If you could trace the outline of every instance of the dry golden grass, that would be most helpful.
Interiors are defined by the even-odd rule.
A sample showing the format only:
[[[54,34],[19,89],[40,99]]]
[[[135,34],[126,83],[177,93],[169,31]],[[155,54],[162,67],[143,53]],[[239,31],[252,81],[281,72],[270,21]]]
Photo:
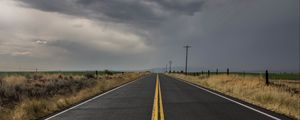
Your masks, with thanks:
[[[25,84],[23,83],[27,82],[27,78],[24,76],[6,76],[8,77],[4,77],[3,80],[5,82],[9,85],[16,85]]]
[[[228,75],[213,75],[209,77],[205,76],[187,76],[180,74],[167,74],[177,78],[178,78],[200,85],[220,92],[230,96],[236,97],[237,98],[273,111],[284,114],[293,118],[300,119],[300,94],[298,93],[292,92],[286,89],[286,86],[280,86],[272,85],[266,86],[264,83],[264,78],[260,77],[252,76]],[[292,86],[300,88],[300,86]]]
[[[47,96],[40,97],[36,96],[29,96],[23,97],[18,101],[13,102],[15,103],[7,103],[13,105],[7,106],[0,106],[0,119],[11,120],[25,120],[36,119],[44,116],[51,113],[62,109],[79,102],[83,100],[108,90],[126,83],[134,80],[148,73],[137,73],[131,72],[133,73],[118,74],[107,76],[109,75],[101,76],[97,79],[91,81],[89,80],[87,85],[80,89],[76,90],[76,92],[71,92],[62,88],[60,89],[67,94],[58,93],[53,95],[51,93]],[[57,78],[61,78],[66,76],[58,75],[45,75],[41,80],[31,81],[35,84],[28,82],[23,84],[29,85],[38,85],[51,86],[54,84],[70,85],[66,87],[70,87],[73,85],[77,85],[72,82],[73,81],[77,82],[82,81],[88,81],[82,76],[75,76],[70,79],[69,77],[61,81],[63,81],[61,84]],[[11,78],[3,78],[9,81],[13,81],[17,79]],[[18,85],[22,79],[18,79]],[[91,86],[90,83],[94,83]],[[32,89],[36,88],[33,86]],[[2,81],[1,85],[3,83],[3,79]],[[53,87],[48,87],[51,88]]]
[[[286,89],[287,90],[292,91],[290,92],[300,93],[300,80],[271,80],[272,84],[273,82],[274,84]]]

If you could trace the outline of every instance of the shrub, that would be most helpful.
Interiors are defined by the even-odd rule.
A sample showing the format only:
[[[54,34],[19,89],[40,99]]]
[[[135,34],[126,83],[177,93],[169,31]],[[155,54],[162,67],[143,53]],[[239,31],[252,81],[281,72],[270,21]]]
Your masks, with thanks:
[[[84,76],[88,79],[95,79],[96,77],[95,78],[94,74],[89,73]]]
[[[104,73],[108,75],[112,75],[114,73],[108,70],[105,70]]]

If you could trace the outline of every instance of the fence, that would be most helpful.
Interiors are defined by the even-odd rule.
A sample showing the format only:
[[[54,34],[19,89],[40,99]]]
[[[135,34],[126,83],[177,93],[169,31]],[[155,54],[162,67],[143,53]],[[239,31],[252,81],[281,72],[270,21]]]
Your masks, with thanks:
[[[238,72],[230,72],[230,69],[228,68],[227,67],[226,71],[222,72],[218,69],[217,68],[215,72],[210,72],[212,71],[208,70],[206,72],[202,70],[201,72],[190,72],[186,75],[198,76],[201,75],[205,75],[209,77],[213,75],[220,75],[224,74],[229,75],[234,74],[232,75],[250,76],[248,75],[255,76],[260,76],[264,78],[266,86],[272,84],[271,80],[277,80],[275,81],[284,80],[299,80],[300,82],[300,74],[298,73],[270,73],[269,70],[265,70],[264,72],[259,72],[253,73],[255,72],[249,72],[247,73],[246,71]],[[182,72],[177,71],[173,71],[173,73],[178,73],[185,74],[181,71]]]

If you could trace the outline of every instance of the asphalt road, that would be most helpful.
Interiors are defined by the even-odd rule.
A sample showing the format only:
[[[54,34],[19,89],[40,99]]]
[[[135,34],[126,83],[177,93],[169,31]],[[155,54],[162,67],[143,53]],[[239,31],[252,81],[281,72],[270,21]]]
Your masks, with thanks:
[[[167,120],[264,120],[289,119],[288,117],[263,109],[227,96],[224,97],[222,94],[210,92],[209,91],[170,77],[160,74],[159,77],[160,85],[156,84],[156,74],[152,74],[146,77],[128,84],[110,92],[100,96],[82,104],[50,117],[53,120],[127,120],[150,120],[153,118],[154,108],[154,102],[159,106],[164,106],[162,107],[157,107],[158,111],[163,111],[164,114],[160,114]],[[155,102],[155,95],[159,99]],[[157,118],[162,118],[162,116]]]
[[[150,120],[151,118],[153,105],[154,93],[156,74],[151,75],[146,77],[139,80],[133,82],[127,85],[95,99],[91,101],[69,110],[50,119],[51,120]]]
[[[279,119],[290,119],[285,116],[280,115],[267,110],[262,109],[255,106],[244,103],[242,101],[236,100],[235,101],[239,102],[252,108],[255,108],[252,110],[229,100],[225,99],[221,97],[186,83],[164,75],[160,75],[160,83],[162,91],[163,103],[165,118],[167,120],[273,120],[277,118]],[[262,114],[256,111],[255,110],[258,110],[262,112],[268,114],[266,115]],[[276,118],[270,118],[275,116]],[[270,115],[271,117],[266,116]]]

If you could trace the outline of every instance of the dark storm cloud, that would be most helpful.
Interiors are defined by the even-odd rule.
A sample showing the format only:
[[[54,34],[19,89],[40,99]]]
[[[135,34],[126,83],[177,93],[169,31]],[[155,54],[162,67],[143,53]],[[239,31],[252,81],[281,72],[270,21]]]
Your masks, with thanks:
[[[175,19],[167,24],[160,27],[159,30],[155,31],[153,36],[160,36],[165,42],[161,44],[162,58],[165,64],[166,64],[168,60],[173,60],[173,65],[184,66],[184,49],[181,47],[186,44],[192,45],[190,56],[190,65],[193,66],[209,68],[213,70],[217,68],[225,70],[228,67],[234,70],[239,71],[243,70],[248,71],[262,71],[265,69],[269,69],[275,71],[299,71],[300,62],[299,58],[300,54],[299,37],[299,1],[293,0],[289,1],[271,0],[267,0],[263,1],[224,1],[220,3],[213,1],[208,6],[205,10],[190,17],[184,17],[179,19]],[[217,3],[218,7],[215,7]]]
[[[169,0],[155,0],[155,1],[168,10],[171,10],[175,12],[176,13],[182,13],[192,15],[196,12],[200,11],[203,7],[204,1],[198,0],[191,0],[193,1],[189,0],[188,1],[176,0],[173,1]]]
[[[58,13],[67,14],[86,17],[94,19],[107,20],[116,22],[127,23],[134,25],[145,26],[150,27],[153,25],[157,25],[172,14],[181,15],[192,15],[197,12],[201,10],[204,3],[204,1],[194,0],[183,1],[179,0],[174,1],[164,0],[103,0],[50,0],[52,1],[46,0],[19,0],[25,4],[25,6],[31,7],[45,11],[58,12]]]
[[[11,20],[0,19],[0,25],[8,27],[4,30],[0,31],[1,36],[0,42],[16,47],[18,51],[21,45],[26,48],[31,48],[31,45],[24,46],[23,41],[17,38],[24,38],[23,34],[17,34],[15,38],[13,33],[19,33],[20,28],[27,32],[34,31],[25,35],[28,39],[37,38],[48,40],[47,42],[39,41],[34,42],[39,43],[38,48],[49,47],[42,52],[43,54],[48,52],[53,58],[66,58],[69,62],[57,62],[65,65],[71,62],[77,62],[69,66],[75,65],[78,69],[88,64],[92,65],[96,65],[100,64],[122,69],[131,69],[134,65],[136,69],[141,69],[166,66],[165,65],[169,60],[173,60],[173,66],[183,66],[185,62],[185,52],[182,45],[188,44],[192,45],[190,52],[189,65],[195,67],[225,70],[228,67],[234,70],[257,71],[262,71],[266,69],[282,71],[299,71],[300,62],[299,31],[299,0],[182,0],[14,0],[19,2],[17,7],[28,10],[26,13],[17,16],[24,15],[19,19],[11,18]],[[7,31],[20,21],[10,22],[13,20],[22,20],[22,18],[28,18],[28,16],[39,20],[29,19],[29,25],[26,21],[20,25],[15,27],[12,31]],[[3,51],[10,53],[14,47],[3,47],[2,50],[0,44],[0,56]],[[13,45],[8,39],[12,39],[16,41]],[[40,36],[38,36],[36,30],[41,31]],[[8,13],[3,15],[10,17],[11,13]],[[46,27],[42,25],[52,23],[52,24]],[[39,21],[43,21],[42,24],[35,24]],[[22,27],[24,23],[29,26]],[[42,13],[36,15],[37,11]],[[31,26],[35,26],[30,31]],[[39,45],[43,43],[47,43],[44,45]],[[56,54],[62,52],[62,54]]]

